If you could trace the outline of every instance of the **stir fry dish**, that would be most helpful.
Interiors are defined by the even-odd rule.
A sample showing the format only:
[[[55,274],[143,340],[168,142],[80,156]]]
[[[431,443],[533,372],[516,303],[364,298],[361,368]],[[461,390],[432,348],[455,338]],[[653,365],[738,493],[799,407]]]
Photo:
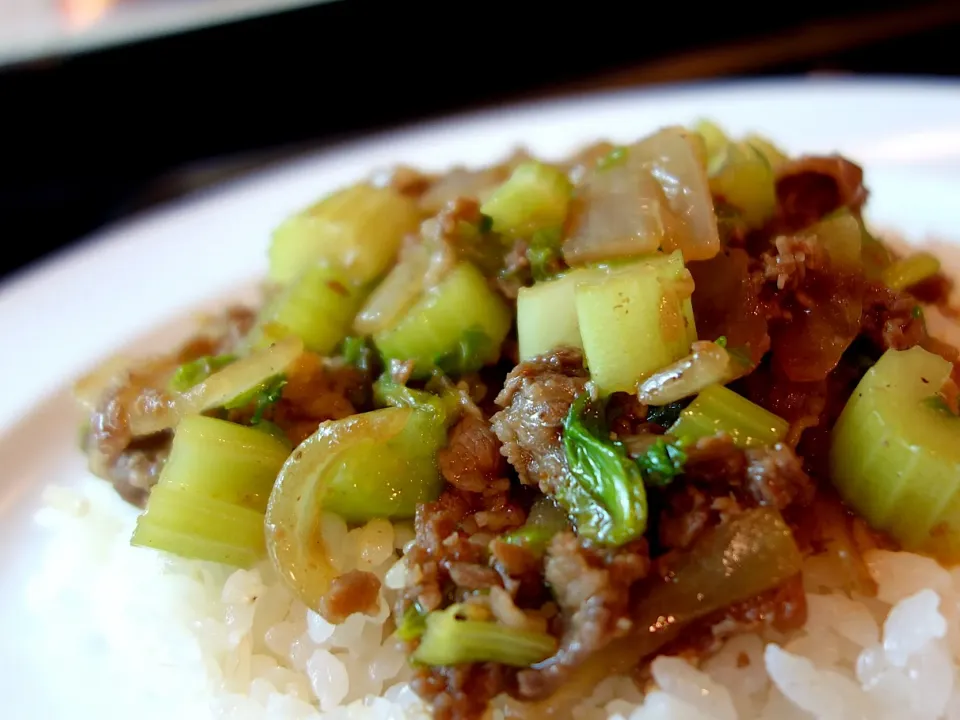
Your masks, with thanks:
[[[142,511],[130,542],[165,553],[246,568],[266,563],[304,605],[333,624],[378,611],[381,578],[362,570],[343,570],[337,556],[348,528],[411,522],[416,535],[396,554],[404,586],[387,624],[406,652],[415,690],[439,720],[480,718],[495,698],[506,698],[507,717],[541,717],[560,712],[610,674],[630,675],[642,687],[656,656],[706,657],[738,633],[799,629],[808,616],[800,569],[807,558],[828,553],[844,564],[849,592],[868,598],[876,590],[861,555],[872,548],[905,549],[951,563],[960,559],[960,409],[958,351],[927,333],[925,308],[947,311],[951,285],[930,253],[898,254],[867,228],[861,214],[868,197],[860,166],[838,155],[790,157],[762,136],[731,137],[709,121],[690,127],[666,127],[629,145],[596,144],[559,163],[518,154],[492,167],[428,174],[403,166],[331,193],[278,225],[269,244],[269,272],[258,307],[233,307],[203,323],[191,340],[163,355],[104,365],[74,389],[86,415],[81,439],[91,470]]]

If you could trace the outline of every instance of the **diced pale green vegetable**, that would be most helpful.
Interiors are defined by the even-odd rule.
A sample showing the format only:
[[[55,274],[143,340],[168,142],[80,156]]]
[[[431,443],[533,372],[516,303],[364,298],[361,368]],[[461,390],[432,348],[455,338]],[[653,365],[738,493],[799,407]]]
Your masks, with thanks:
[[[704,389],[690,405],[682,412],[678,421],[669,429],[669,433],[677,437],[692,440],[715,435],[722,432],[730,435],[737,447],[773,445],[783,440],[789,428],[788,422],[721,385],[714,385]]]
[[[495,190],[491,197],[482,205],[481,212],[492,219],[494,231],[513,236],[527,235],[536,230],[563,225],[572,191],[572,186],[566,174],[559,169],[537,162],[525,162],[516,167],[508,180]]]
[[[263,514],[255,510],[211,497],[188,486],[166,482],[162,482],[152,489],[145,511],[139,518],[131,540],[133,545],[165,551],[186,558],[207,560],[247,568],[265,555]]]
[[[863,230],[861,225],[855,217],[846,210],[820,221],[810,228],[809,232],[817,237],[821,245],[826,252],[832,265],[839,269],[851,272],[858,272],[862,266],[863,242]]]
[[[523,526],[501,536],[501,540],[508,543],[520,545],[537,554],[542,554],[553,537],[558,533],[570,527],[566,514],[551,497],[545,496],[535,501]]]
[[[595,281],[575,285],[575,303],[582,344],[591,376],[601,394],[606,395],[618,391],[635,392],[638,383],[657,370],[685,356],[689,351],[695,329],[690,322],[688,305],[693,283],[665,280],[661,271],[651,265],[640,263],[623,268]]]
[[[504,300],[491,289],[480,272],[469,263],[461,262],[436,286],[427,290],[394,327],[375,334],[374,341],[384,359],[414,360],[414,377],[425,377],[438,367],[446,364],[445,370],[462,373],[473,371],[499,358],[501,345],[511,326],[511,313]]]
[[[882,281],[893,290],[904,290],[936,275],[940,269],[939,259],[927,252],[917,252],[906,257],[895,261],[884,269],[882,273]]]
[[[229,364],[237,359],[235,355],[225,354],[214,356],[204,356],[183,364],[178,367],[171,378],[169,388],[176,392],[184,392],[205,379],[215,372]]]
[[[268,552],[277,572],[304,603],[315,609],[337,573],[323,540],[321,522],[323,512],[342,513],[346,519],[359,522],[376,517],[411,517],[418,503],[434,500],[442,490],[443,482],[436,465],[436,452],[446,440],[446,429],[433,413],[409,408],[390,407],[322,423],[316,432],[298,446],[281,469],[269,500],[265,522]]]
[[[426,619],[427,615],[417,602],[413,602],[407,608],[398,624],[396,632],[397,638],[403,641],[410,641],[418,638],[422,636],[426,629]]]
[[[558,646],[556,639],[546,633],[509,627],[490,620],[470,619],[469,606],[453,605],[445,609],[429,613],[426,618],[426,629],[412,658],[415,662],[431,666],[445,666],[484,662],[493,662],[516,667],[528,667],[549,657],[555,652]]]
[[[177,426],[169,457],[161,472],[160,483],[166,486],[182,487],[210,498],[245,507],[263,513],[278,473],[289,454],[289,448],[269,434],[231,422],[199,415],[184,418]]]
[[[279,283],[290,283],[307,268],[319,264],[327,264],[343,268],[354,283],[363,285],[382,275],[392,264],[404,236],[417,230],[421,218],[416,201],[389,188],[380,188],[365,184],[359,184],[336,192],[284,221],[274,232],[270,249],[270,278]]]
[[[562,440],[572,482],[567,481],[556,488],[554,497],[573,519],[578,535],[600,543],[618,546],[642,536],[647,527],[647,499],[640,467],[630,460],[622,444],[612,439],[603,416],[603,405],[591,402],[588,394],[584,393],[572,404],[564,421]]]
[[[833,430],[830,458],[832,479],[846,501],[875,528],[889,532],[909,550],[931,552],[952,563],[960,560],[960,420],[939,401],[938,392],[951,373],[952,364],[918,346],[905,351],[888,350],[864,376],[851,396]]]
[[[722,128],[710,120],[702,119],[695,124],[693,129],[703,139],[708,159],[708,163],[723,153],[730,140]]]
[[[748,134],[743,138],[744,143],[749,144],[765,157],[765,158],[775,172],[783,164],[789,160],[789,157],[779,148],[769,140],[757,134]]]
[[[517,299],[517,326],[521,359],[525,360],[549,352],[558,347],[582,348],[574,295],[574,291],[577,284],[587,278],[596,276],[598,271],[591,268],[579,268],[571,271],[552,281],[540,282],[530,287],[521,287]]]
[[[864,223],[860,220],[863,272],[868,279],[875,280],[882,279],[883,272],[893,261],[892,255],[887,247],[867,229]]]
[[[771,217],[776,207],[775,176],[772,168],[766,157],[751,145],[746,143],[727,143],[719,153],[711,159],[709,169],[711,192],[739,210],[743,221],[750,227],[758,227]]]
[[[308,268],[297,277],[267,306],[259,319],[254,335],[260,339],[254,343],[261,345],[292,335],[301,338],[306,348],[321,355],[330,355],[342,340],[350,333],[354,319],[366,296],[366,290],[345,281],[344,273],[341,269],[320,265]]]

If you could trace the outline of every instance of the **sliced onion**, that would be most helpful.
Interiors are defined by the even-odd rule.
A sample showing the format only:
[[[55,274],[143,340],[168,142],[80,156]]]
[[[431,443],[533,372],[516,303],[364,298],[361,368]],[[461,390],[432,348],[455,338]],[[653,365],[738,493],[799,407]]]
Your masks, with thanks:
[[[105,390],[130,368],[134,361],[126,356],[118,355],[107,359],[75,382],[72,389],[75,400],[86,410],[92,412],[96,409]]]
[[[711,341],[699,341],[692,344],[691,354],[659,371],[642,382],[638,387],[637,395],[641,402],[648,405],[666,405],[696,394],[709,385],[718,384],[724,385],[745,374],[750,368],[733,361],[725,349]]]
[[[680,128],[667,128],[627,148],[623,163],[593,170],[580,190],[576,200],[569,238],[564,245],[564,258],[572,265],[633,257],[662,249],[668,252],[680,248],[686,261],[710,259],[719,251],[720,242],[708,179],[700,155],[702,149],[688,139],[688,134]]]
[[[801,571],[802,557],[790,530],[777,510],[772,508],[757,508],[742,512],[697,541],[690,551],[679,556],[662,578],[656,577],[638,598],[642,598],[633,613],[633,630],[596,653],[574,671],[553,695],[539,702],[515,705],[508,717],[539,718],[564,716],[564,710],[590,695],[599,681],[609,676],[629,673],[640,661],[654,653],[691,623],[712,613],[782,585]],[[542,662],[541,667],[549,665],[553,659]]]
[[[182,394],[172,394],[159,391],[142,394],[135,405],[129,412],[129,427],[134,436],[150,435],[176,426],[181,418],[218,407],[241,394],[260,385],[272,377],[284,371],[303,353],[303,343],[299,338],[290,336],[231,364],[211,375],[204,381]]]
[[[360,335],[371,335],[393,326],[420,297],[425,290],[438,284],[454,266],[457,258],[453,248],[442,238],[438,220],[432,219],[424,223],[421,229],[422,241],[404,248],[399,261],[369,297],[354,321],[354,330]]]
[[[266,544],[270,559],[278,574],[301,601],[316,612],[321,608],[321,600],[338,572],[330,557],[330,548],[325,544],[321,528],[323,498],[327,488],[322,481],[336,474],[324,472],[345,451],[364,441],[394,436],[405,427],[412,409],[391,407],[322,423],[315,433],[302,442],[293,452],[281,469],[270,496],[265,517]]]

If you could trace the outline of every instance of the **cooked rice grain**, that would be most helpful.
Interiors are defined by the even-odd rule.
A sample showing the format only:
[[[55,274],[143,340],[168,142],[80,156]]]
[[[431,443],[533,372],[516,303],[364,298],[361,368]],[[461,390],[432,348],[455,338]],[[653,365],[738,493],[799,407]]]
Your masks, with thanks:
[[[47,556],[29,589],[32,609],[46,618],[62,651],[88,649],[87,660],[104,664],[75,680],[86,689],[110,687],[110,704],[120,717],[196,719],[216,717],[246,719],[412,720],[428,714],[407,684],[409,673],[402,650],[393,641],[389,610],[406,573],[398,553],[413,537],[409,525],[376,521],[352,530],[328,517],[323,534],[340,547],[339,568],[370,570],[384,581],[376,617],[355,615],[335,627],[291,597],[266,564],[248,571],[175,558],[128,545],[135,515],[104,482],[91,481],[79,490],[49,488],[37,520],[51,530]],[[888,720],[960,720],[960,684],[956,683],[960,644],[960,569],[948,570],[927,558],[900,552],[872,551],[866,561],[880,588],[877,598],[853,598],[828,588],[842,584],[841,570],[822,557],[811,559],[807,578],[809,618],[804,630],[785,638],[735,637],[698,669],[677,658],[659,657],[650,668],[657,687],[644,695],[626,678],[606,678],[572,713],[575,720],[732,720],[754,718],[769,720]],[[60,673],[58,682],[68,682],[72,673]],[[101,685],[85,680],[95,673]]]

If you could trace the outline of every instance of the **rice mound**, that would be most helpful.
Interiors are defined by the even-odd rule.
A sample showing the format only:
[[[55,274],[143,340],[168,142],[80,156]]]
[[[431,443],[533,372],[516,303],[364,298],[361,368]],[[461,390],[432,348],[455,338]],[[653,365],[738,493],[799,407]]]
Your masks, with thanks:
[[[340,548],[334,560],[342,570],[358,568],[374,572],[383,583],[377,617],[353,615],[341,626],[332,626],[291,596],[266,563],[252,570],[237,570],[206,562],[188,561],[128,545],[136,515],[104,482],[90,479],[78,489],[49,487],[37,520],[50,530],[48,554],[29,588],[32,611],[45,614],[56,649],[94,650],[98,666],[77,680],[75,707],[108,690],[110,707],[119,717],[191,719],[224,718],[247,720],[416,720],[430,715],[409,686],[410,673],[403,653],[394,640],[389,610],[406,577],[401,550],[414,538],[410,525],[375,521],[353,531],[329,515],[322,528],[329,547]],[[871,551],[865,559],[880,588],[876,598],[852,598],[841,592],[842,570],[822,556],[809,559],[804,572],[810,615],[805,629],[788,636],[745,635],[733,638],[698,670],[680,658],[660,657],[651,664],[655,686],[644,695],[628,678],[606,678],[572,713],[574,720],[733,720],[960,719],[960,683],[956,683],[960,646],[960,568],[947,570],[928,558],[903,552]],[[503,711],[495,707],[488,714],[499,720]]]

